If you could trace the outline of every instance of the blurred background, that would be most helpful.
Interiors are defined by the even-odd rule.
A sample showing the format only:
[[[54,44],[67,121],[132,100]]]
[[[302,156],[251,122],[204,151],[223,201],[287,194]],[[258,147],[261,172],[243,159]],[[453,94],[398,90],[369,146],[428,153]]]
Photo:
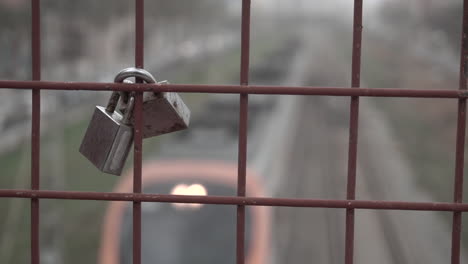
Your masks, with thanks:
[[[358,157],[357,199],[451,202],[453,190],[457,101],[452,99],[361,98]],[[294,96],[251,95],[249,99],[249,132],[248,166],[268,197],[345,199],[346,183],[349,113],[349,98]],[[363,88],[458,89],[458,80],[462,6],[462,0],[374,0],[364,2],[361,80]],[[257,0],[252,2],[250,83],[264,85],[327,86],[350,87],[353,0],[305,1]],[[239,84],[241,1],[227,0],[156,0],[145,2],[145,68],[159,80],[167,80],[175,84]],[[111,82],[118,71],[134,65],[134,2],[125,0],[75,1],[41,0],[42,80],[54,81]],[[105,92],[61,91],[42,91],[41,96],[41,189],[80,191],[112,191],[122,178],[101,173],[77,151],[95,106],[105,105],[110,94]],[[356,214],[355,263],[447,263],[450,258],[452,213],[381,211],[358,210]],[[200,160],[235,165],[237,161],[238,95],[180,94],[193,113],[189,130],[144,140],[144,164],[166,160]],[[344,209],[271,208],[267,263],[342,263],[344,256]],[[108,202],[43,200],[41,204],[41,263],[95,263],[103,240],[101,233]],[[154,215],[154,208],[143,212],[144,223],[143,228],[145,245],[158,245],[160,240],[171,241],[176,255],[189,254],[184,245],[175,242],[189,237],[205,237],[192,243],[207,245],[189,259],[195,264],[197,257],[218,254],[216,263],[234,263],[235,223],[227,221],[236,214],[234,206],[205,206],[206,211],[196,207],[189,216],[161,209],[161,214],[172,216],[166,220]],[[0,96],[0,189],[28,189],[30,185],[30,151],[31,91],[0,89]],[[0,0],[0,80],[31,80],[30,23],[30,0]],[[29,263],[29,199],[0,199],[0,263]],[[209,194],[235,195],[235,186],[214,184],[189,173],[185,180],[145,186],[147,192],[170,193],[177,184],[203,184]],[[120,245],[121,264],[131,253],[131,219],[123,217]],[[196,217],[200,226],[225,223],[219,238],[206,236],[211,230],[190,225]],[[143,256],[145,263],[188,263],[187,260],[162,260],[149,249]],[[175,221],[186,226],[169,232],[157,225]],[[464,250],[468,244],[468,229],[463,228]],[[125,169],[131,170],[133,158],[129,155]],[[217,221],[216,215],[225,215],[225,221]],[[200,257],[200,263],[212,263]],[[251,232],[251,223],[249,219],[247,231]]]

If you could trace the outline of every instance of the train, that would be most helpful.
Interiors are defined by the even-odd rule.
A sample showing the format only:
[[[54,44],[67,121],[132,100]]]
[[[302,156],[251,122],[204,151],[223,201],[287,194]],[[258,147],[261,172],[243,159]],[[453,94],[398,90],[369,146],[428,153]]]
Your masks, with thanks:
[[[142,263],[175,264],[189,263],[193,264],[202,263],[206,264],[215,263],[236,263],[236,205],[215,205],[142,202]],[[156,160],[143,163],[142,173],[143,193],[191,195],[235,196],[237,187],[237,163],[217,160]],[[108,206],[105,214],[98,257],[98,264],[132,264],[132,202],[112,201]],[[245,263],[250,264],[267,264],[271,247],[271,208],[262,206],[246,206]],[[265,193],[258,174],[251,170],[247,170],[247,196],[264,197]],[[115,187],[114,192],[131,193],[133,188],[133,171],[127,171]]]

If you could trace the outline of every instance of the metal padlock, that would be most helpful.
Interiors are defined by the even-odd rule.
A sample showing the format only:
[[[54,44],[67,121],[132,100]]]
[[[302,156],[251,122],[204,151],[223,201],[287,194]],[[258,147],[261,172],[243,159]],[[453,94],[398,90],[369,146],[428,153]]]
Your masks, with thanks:
[[[119,100],[120,96],[119,92],[113,92],[109,101],[107,107],[98,106],[97,105],[80,147],[79,151],[92,163],[103,172],[116,175],[120,175],[133,142],[133,128],[130,124],[130,120],[134,106],[134,98],[130,97],[128,101],[128,108],[126,112],[123,116],[115,110]]]
[[[145,92],[143,98],[143,125],[142,132],[144,138],[147,138],[181,130],[188,128],[190,117],[190,111],[189,109],[178,94],[173,92],[153,93],[155,92]],[[121,82],[126,79],[132,77],[140,78],[147,83],[158,83],[151,73],[143,69],[131,67],[123,70],[116,75],[114,82]],[[134,125],[134,120],[131,116],[130,124]],[[121,111],[125,111],[125,105]]]

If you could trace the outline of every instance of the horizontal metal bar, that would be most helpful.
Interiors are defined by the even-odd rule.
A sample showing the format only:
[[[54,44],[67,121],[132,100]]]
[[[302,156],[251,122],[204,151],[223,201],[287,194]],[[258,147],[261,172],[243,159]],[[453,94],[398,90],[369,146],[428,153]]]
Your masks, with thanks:
[[[434,211],[445,211],[468,212],[468,203],[445,203],[423,202],[383,201],[357,200],[342,200],[308,199],[275,198],[255,197],[219,196],[200,196],[178,195],[170,195],[127,193],[95,192],[55,191],[37,190],[7,189],[0,189],[0,197],[5,198],[28,198],[51,199],[85,200],[124,201],[151,202],[174,203],[224,204],[232,205],[267,206],[298,207],[335,208],[370,209],[397,210]]]
[[[69,90],[124,91],[143,91],[166,92],[201,93],[265,94],[290,95],[312,95],[335,96],[353,96],[376,97],[405,97],[428,98],[468,98],[468,91],[464,90],[432,89],[412,89],[390,88],[355,88],[351,89],[346,87],[308,87],[286,86],[269,86],[247,85],[202,85],[180,84],[133,84],[111,83],[70,82],[23,81],[0,81],[0,89],[31,89],[54,90]]]

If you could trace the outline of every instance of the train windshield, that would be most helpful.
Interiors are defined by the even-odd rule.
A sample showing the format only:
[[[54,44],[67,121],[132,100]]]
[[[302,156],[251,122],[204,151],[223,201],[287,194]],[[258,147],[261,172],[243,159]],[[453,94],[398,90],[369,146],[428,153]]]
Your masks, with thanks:
[[[142,264],[180,264],[184,263],[201,264],[235,263],[236,255],[236,206],[228,205],[207,205],[163,203],[142,203]],[[236,194],[236,187],[220,184],[191,180],[168,182],[151,185],[144,188],[144,193],[173,194],[232,196]],[[132,210],[130,202],[123,217],[120,239],[120,264],[132,264]],[[249,210],[247,210],[246,225],[246,256],[249,252],[251,223]]]

